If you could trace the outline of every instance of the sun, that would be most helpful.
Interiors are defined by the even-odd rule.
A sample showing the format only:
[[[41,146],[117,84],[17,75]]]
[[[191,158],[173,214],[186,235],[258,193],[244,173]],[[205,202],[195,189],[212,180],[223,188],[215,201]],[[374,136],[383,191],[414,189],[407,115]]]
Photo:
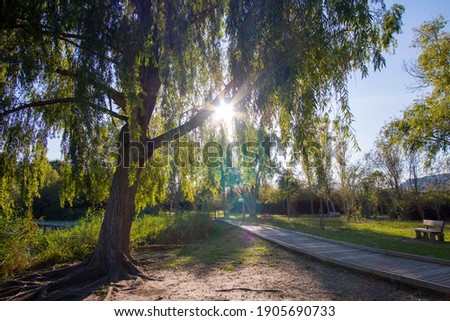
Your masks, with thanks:
[[[226,101],[221,101],[215,112],[215,118],[218,122],[222,122],[226,124],[229,128],[232,125],[234,113],[233,107],[232,105],[225,102]]]

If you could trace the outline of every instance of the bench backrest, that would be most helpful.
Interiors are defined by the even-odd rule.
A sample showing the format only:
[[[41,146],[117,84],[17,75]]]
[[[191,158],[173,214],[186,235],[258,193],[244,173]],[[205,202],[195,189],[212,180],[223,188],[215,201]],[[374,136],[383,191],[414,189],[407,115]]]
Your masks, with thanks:
[[[445,221],[431,220],[423,220],[423,224],[427,226],[428,227],[439,227],[442,232],[444,227]]]

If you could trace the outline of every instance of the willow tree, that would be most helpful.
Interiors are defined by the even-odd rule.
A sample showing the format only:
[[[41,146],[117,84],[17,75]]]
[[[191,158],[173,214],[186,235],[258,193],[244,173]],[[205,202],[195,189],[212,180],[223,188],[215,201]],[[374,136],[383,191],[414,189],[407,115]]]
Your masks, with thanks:
[[[6,148],[2,156],[2,184],[6,186],[11,180],[9,171],[25,157],[31,165],[28,177],[38,174],[31,169],[43,160],[48,137],[61,132],[64,158],[70,163],[70,181],[83,184],[79,178],[88,173],[90,164],[98,153],[107,128],[111,123],[118,128],[116,164],[98,244],[94,252],[85,262],[49,275],[60,278],[29,294],[52,297],[58,293],[57,289],[78,282],[105,282],[141,275],[130,253],[129,241],[136,196],[142,185],[156,190],[166,182],[157,166],[148,168],[159,148],[200,126],[211,115],[221,99],[227,99],[249,117],[261,117],[266,123],[278,121],[285,135],[294,135],[298,141],[308,141],[308,135],[301,132],[302,125],[313,119],[325,98],[331,94],[339,98],[341,112],[349,117],[346,83],[350,73],[357,69],[366,74],[370,64],[379,69],[385,64],[381,52],[394,43],[393,35],[400,30],[402,7],[395,5],[388,11],[382,1],[370,1],[252,0],[169,1],[159,0],[97,1],[67,1],[16,0],[2,2],[0,23],[1,99],[1,117],[4,124]],[[156,198],[148,195],[138,199],[151,201]],[[195,109],[191,115],[185,111]]]
[[[416,89],[431,89],[430,93],[418,99],[404,111],[402,117],[394,120],[386,126],[385,131],[395,143],[401,143],[405,150],[410,154],[423,151],[426,155],[425,164],[428,168],[434,162],[439,154],[446,154],[450,145],[450,98],[449,94],[450,86],[450,63],[449,59],[450,43],[450,34],[446,29],[447,20],[440,16],[433,20],[422,24],[415,32],[415,39],[412,45],[421,51],[417,61],[405,66],[406,71],[418,82]]]

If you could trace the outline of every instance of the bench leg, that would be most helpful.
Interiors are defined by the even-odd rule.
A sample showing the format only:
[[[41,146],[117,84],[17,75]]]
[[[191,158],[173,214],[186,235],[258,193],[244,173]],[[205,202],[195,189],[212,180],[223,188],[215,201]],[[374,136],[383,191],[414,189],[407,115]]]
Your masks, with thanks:
[[[444,234],[439,234],[438,236],[438,240],[439,242],[443,242],[444,244]]]
[[[415,231],[416,235],[416,239],[420,239],[421,237],[421,232],[419,231]]]
[[[436,242],[436,234],[431,234],[430,232],[430,241],[432,242]]]

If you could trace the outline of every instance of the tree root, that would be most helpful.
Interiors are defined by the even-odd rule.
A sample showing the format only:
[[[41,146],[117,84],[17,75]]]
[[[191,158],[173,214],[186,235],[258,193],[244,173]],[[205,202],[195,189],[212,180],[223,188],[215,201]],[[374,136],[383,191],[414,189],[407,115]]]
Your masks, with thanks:
[[[113,286],[109,286],[107,293],[104,299],[102,300],[105,301],[110,301],[114,290],[116,290],[118,289]]]
[[[44,272],[30,274],[17,279],[6,281],[0,284],[0,300],[78,300],[86,297],[102,285],[107,284],[111,284],[107,297],[110,298],[114,287],[114,283],[125,279],[140,280],[156,280],[143,273],[132,261],[125,257],[112,267],[91,257],[83,263],[64,267]]]

